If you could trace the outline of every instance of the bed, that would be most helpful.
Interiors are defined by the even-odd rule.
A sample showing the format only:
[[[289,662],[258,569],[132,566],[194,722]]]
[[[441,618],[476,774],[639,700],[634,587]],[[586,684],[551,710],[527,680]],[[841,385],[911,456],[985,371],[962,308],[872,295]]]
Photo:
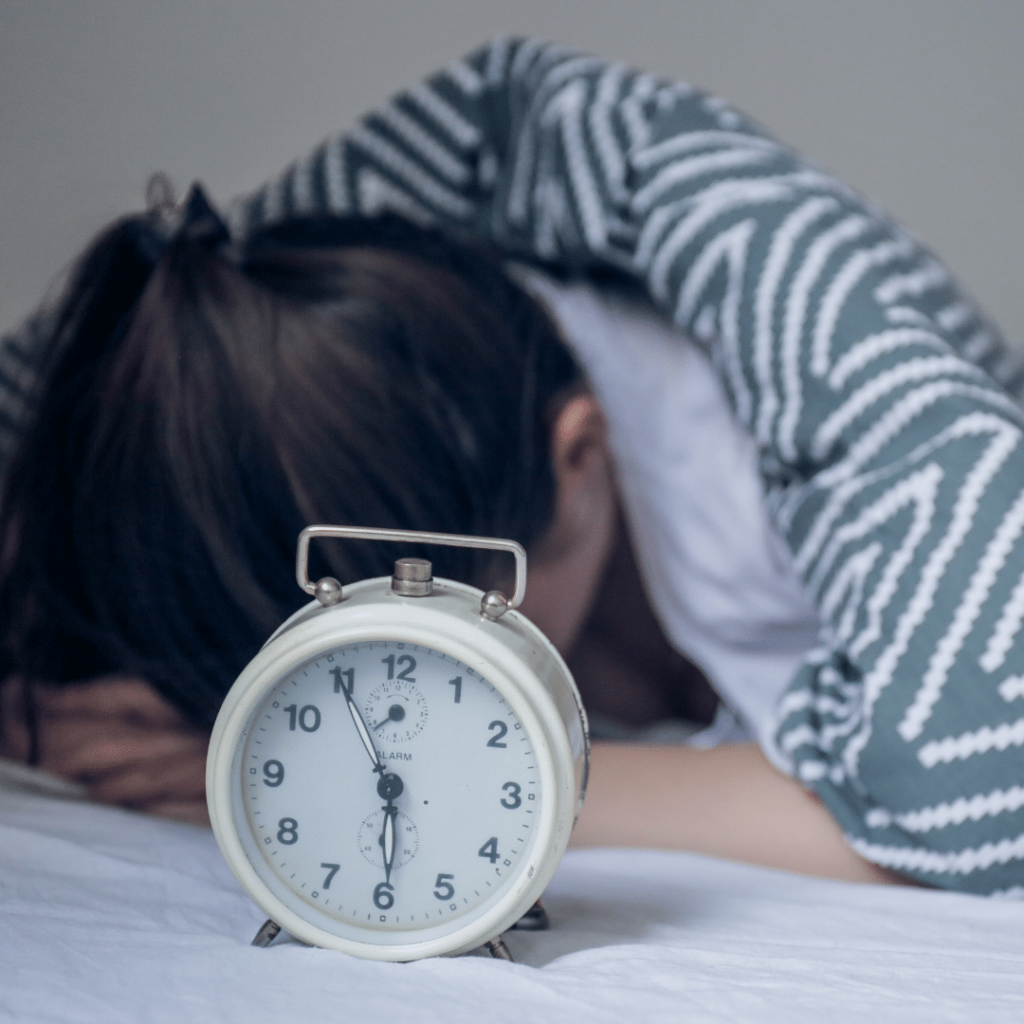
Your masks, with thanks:
[[[507,933],[515,964],[476,955],[403,964],[365,962],[281,938],[265,950],[249,944],[264,918],[236,884],[208,830],[89,803],[42,775],[6,764],[0,786],[0,1019],[19,1022],[224,1021],[279,1020],[316,1022],[366,1020],[433,1022],[550,1020],[569,1021],[856,1021],[1020,1021],[1024,1015],[1024,904],[914,888],[862,886],[808,878],[680,853],[631,850],[570,850],[544,898],[553,924],[549,931]]]

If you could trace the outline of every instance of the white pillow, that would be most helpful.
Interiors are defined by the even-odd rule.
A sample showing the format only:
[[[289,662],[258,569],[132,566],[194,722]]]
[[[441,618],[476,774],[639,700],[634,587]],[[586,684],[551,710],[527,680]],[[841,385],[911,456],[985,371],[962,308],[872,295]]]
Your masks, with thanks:
[[[774,706],[817,637],[819,618],[793,567],[790,552],[765,513],[755,442],[734,420],[720,381],[705,354],[646,303],[599,291],[589,283],[561,284],[531,269],[517,268],[517,276],[549,309],[584,368],[609,421],[610,442],[618,473],[625,513],[651,604],[670,642],[699,665],[723,700],[768,748]]]

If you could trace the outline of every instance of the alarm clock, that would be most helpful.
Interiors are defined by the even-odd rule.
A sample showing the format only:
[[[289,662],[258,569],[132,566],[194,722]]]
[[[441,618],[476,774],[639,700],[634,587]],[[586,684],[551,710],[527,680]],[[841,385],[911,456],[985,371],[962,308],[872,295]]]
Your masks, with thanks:
[[[395,530],[310,525],[299,535],[296,564],[297,584],[315,599],[283,623],[232,685],[214,725],[207,763],[208,806],[216,841],[237,879],[270,919],[253,942],[265,946],[282,928],[302,942],[372,959],[398,961],[464,953],[484,945],[496,956],[509,956],[500,934],[524,917],[543,918],[538,901],[563,855],[585,791],[589,751],[586,715],[568,667],[541,631],[515,609],[526,592],[526,552],[515,541]],[[318,537],[470,547],[511,553],[516,562],[512,597],[433,576],[425,559],[398,558],[393,575],[342,586],[331,576],[312,583],[308,575],[309,544]]]

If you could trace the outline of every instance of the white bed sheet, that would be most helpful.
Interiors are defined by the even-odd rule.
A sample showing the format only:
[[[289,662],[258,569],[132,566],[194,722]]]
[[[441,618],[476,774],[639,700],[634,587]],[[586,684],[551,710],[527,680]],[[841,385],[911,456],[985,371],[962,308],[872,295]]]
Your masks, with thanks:
[[[506,939],[518,962],[511,964],[477,956],[399,964],[368,963],[281,939],[267,950],[248,945],[264,917],[238,888],[208,830],[20,789],[7,779],[0,794],[0,1020],[23,1022],[300,1022],[379,1021],[454,1022],[787,1021],[1019,1022],[1024,1019],[1024,904],[906,888],[860,886],[810,879],[685,854],[626,850],[569,851],[545,898],[554,926],[546,933],[510,933]]]

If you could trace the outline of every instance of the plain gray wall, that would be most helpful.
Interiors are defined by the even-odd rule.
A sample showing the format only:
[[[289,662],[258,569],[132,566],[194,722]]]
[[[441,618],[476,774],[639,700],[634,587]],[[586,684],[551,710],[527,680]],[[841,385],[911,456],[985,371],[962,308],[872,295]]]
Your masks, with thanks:
[[[880,202],[944,258],[1011,337],[1024,343],[1024,2],[1017,0],[526,0],[0,0],[0,329],[17,324],[91,234],[113,217],[138,205],[149,173],[167,170],[182,188],[198,177],[222,200],[254,185],[391,93],[500,32],[542,35],[718,91],[811,157]]]

